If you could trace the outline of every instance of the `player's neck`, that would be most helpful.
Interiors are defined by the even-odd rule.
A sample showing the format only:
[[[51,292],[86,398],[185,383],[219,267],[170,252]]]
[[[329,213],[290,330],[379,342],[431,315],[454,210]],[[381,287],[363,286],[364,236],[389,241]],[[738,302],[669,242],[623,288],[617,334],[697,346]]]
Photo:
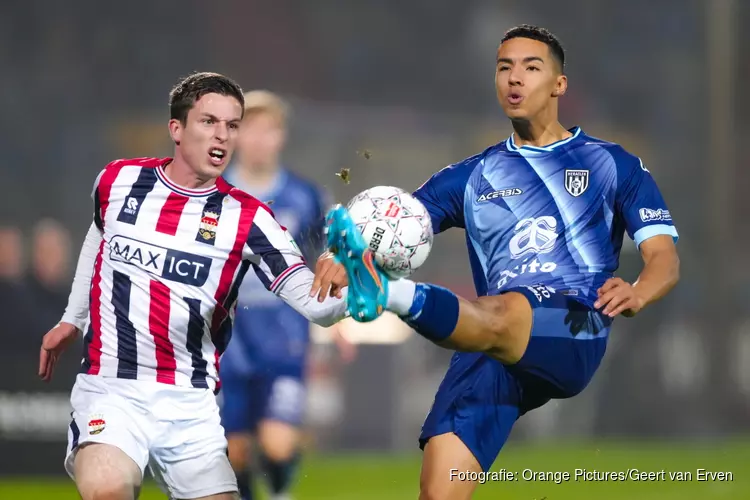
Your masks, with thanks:
[[[216,178],[201,178],[180,156],[176,155],[174,159],[164,167],[164,172],[169,180],[178,186],[188,189],[198,190],[212,187],[216,182]]]
[[[520,147],[526,145],[538,147],[544,147],[572,136],[571,132],[566,129],[557,121],[547,122],[536,122],[529,120],[511,120],[514,131],[513,142]]]

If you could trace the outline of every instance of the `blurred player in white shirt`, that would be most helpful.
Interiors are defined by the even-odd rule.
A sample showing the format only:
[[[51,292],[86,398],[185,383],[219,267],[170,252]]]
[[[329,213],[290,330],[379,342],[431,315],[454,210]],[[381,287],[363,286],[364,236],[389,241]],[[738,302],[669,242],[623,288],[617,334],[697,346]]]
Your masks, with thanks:
[[[239,285],[251,266],[262,283],[306,318],[325,327],[345,316],[345,300],[333,297],[321,303],[308,295],[314,279],[290,233],[278,223],[269,207],[220,178],[231,158],[243,116],[244,96],[234,81],[216,73],[196,73],[181,81],[171,92],[169,131],[175,146],[174,158],[143,158],[113,161],[98,175],[93,190],[94,218],[81,252],[67,308],[61,322],[45,335],[40,353],[39,376],[48,381],[59,356],[89,324],[85,339],[82,366],[71,395],[73,410],[65,468],[74,480],[83,499],[136,499],[147,464],[162,489],[173,499],[237,499],[236,478],[227,457],[227,446],[214,393],[219,389],[219,360],[231,336]]]

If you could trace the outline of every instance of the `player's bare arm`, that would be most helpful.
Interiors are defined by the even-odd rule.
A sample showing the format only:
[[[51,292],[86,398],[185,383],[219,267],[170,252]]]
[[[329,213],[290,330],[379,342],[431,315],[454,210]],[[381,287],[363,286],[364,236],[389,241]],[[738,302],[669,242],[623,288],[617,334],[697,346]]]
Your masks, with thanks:
[[[619,314],[631,318],[645,307],[663,298],[678,283],[680,263],[677,251],[672,237],[668,235],[659,235],[644,241],[640,246],[640,251],[644,264],[643,269],[635,283],[631,284],[626,282],[620,278],[610,278],[598,291],[599,298],[594,305],[597,309],[603,308],[602,313],[614,318]]]

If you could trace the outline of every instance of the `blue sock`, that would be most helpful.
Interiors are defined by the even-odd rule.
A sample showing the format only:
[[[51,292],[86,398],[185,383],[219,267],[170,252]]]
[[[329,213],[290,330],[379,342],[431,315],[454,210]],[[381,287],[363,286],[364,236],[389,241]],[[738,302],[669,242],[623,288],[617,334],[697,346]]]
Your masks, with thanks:
[[[239,492],[241,500],[253,500],[253,486],[252,473],[249,469],[236,473],[237,480]]]
[[[414,294],[412,303],[407,314],[402,319],[418,333],[429,340],[439,342],[446,340],[455,330],[459,317],[459,301],[457,296],[451,291],[439,286],[417,283]]]
[[[263,466],[267,475],[270,490],[272,494],[277,495],[288,492],[292,484],[299,461],[299,454],[295,454],[290,460],[281,462],[273,461],[264,456],[263,459]]]

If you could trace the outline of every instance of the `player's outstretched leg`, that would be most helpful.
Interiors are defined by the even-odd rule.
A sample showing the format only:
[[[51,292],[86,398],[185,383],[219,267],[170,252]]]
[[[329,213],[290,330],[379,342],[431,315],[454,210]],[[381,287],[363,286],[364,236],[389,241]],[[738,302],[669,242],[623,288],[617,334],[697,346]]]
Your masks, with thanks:
[[[482,467],[468,448],[455,433],[451,432],[432,437],[425,446],[420,479],[420,500],[469,500],[479,483],[475,480],[471,480],[471,474],[478,476],[482,471]]]
[[[355,320],[365,322],[374,320],[384,312],[388,295],[388,280],[381,270],[376,266],[372,254],[346,209],[339,204],[328,212],[327,219],[327,240],[329,249],[334,253],[336,260],[344,266],[349,277],[348,309],[350,314]]]
[[[112,445],[96,443],[82,445],[76,453],[74,467],[75,483],[83,500],[133,500],[137,498],[142,482],[142,474],[139,466],[123,451]]]

